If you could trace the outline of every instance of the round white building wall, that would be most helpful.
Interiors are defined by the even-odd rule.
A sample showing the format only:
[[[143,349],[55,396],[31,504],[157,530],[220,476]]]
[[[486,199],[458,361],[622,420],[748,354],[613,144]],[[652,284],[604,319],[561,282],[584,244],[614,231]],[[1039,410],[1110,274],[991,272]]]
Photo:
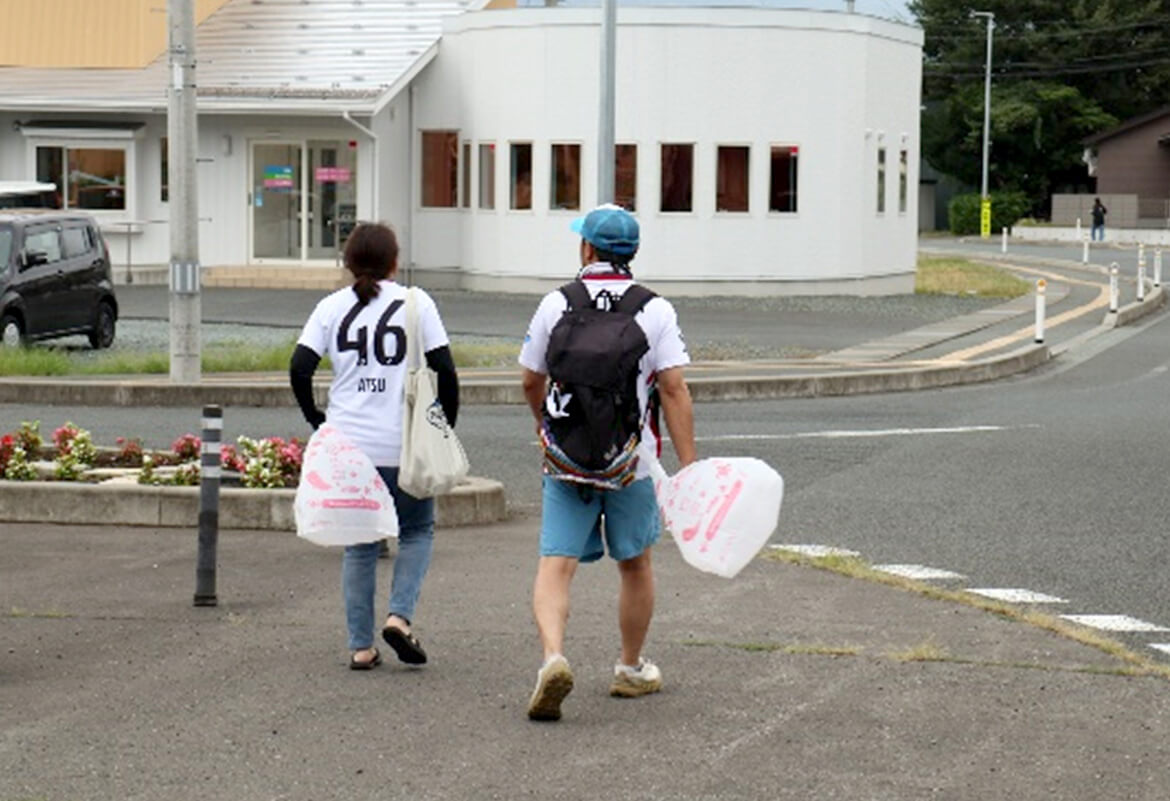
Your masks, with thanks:
[[[617,198],[633,208],[641,227],[641,247],[633,266],[638,278],[673,294],[886,294],[912,292],[916,256],[922,30],[859,14],[758,8],[620,7],[617,26],[615,139],[621,151]],[[505,291],[535,291],[551,288],[576,272],[579,239],[567,228],[572,219],[597,204],[600,14],[597,8],[523,8],[468,13],[447,21],[436,58],[413,82],[413,120],[416,153],[441,140],[458,143],[459,202],[442,208],[424,205],[422,187],[437,178],[425,152],[414,161],[414,269],[456,275],[461,287]]]

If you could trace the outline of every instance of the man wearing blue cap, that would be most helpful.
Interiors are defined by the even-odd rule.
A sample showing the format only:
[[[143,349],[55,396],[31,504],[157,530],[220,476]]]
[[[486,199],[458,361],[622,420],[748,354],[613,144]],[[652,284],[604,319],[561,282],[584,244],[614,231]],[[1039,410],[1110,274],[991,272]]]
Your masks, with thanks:
[[[635,283],[629,266],[639,248],[639,227],[635,218],[620,206],[606,204],[571,222],[570,229],[580,235],[578,280],[546,295],[533,316],[519,358],[523,371],[522,386],[545,451],[544,465],[540,560],[534,585],[533,609],[545,657],[527,711],[532,720],[558,720],[561,704],[573,687],[573,675],[562,648],[569,611],[570,584],[579,563],[597,561],[607,550],[620,572],[619,617],[621,652],[610,688],[611,696],[636,697],[661,690],[662,678],[658,667],[641,656],[654,606],[654,580],[649,549],[660,538],[660,516],[648,467],[636,457],[638,448],[661,452],[657,412],[660,407],[681,467],[695,461],[692,402],[682,371],[689,359],[672,304]],[[576,367],[576,375],[605,372],[611,362],[631,363],[629,386],[636,387],[636,406],[631,402],[634,433],[600,471],[591,469],[567,443],[566,426],[592,396],[590,387],[561,380]],[[581,328],[587,318],[613,324],[623,337],[638,339],[631,361],[628,350],[600,353],[595,363],[562,345],[570,316]],[[636,326],[622,326],[617,315],[596,313],[596,308],[629,314]],[[592,342],[608,342],[600,335]]]

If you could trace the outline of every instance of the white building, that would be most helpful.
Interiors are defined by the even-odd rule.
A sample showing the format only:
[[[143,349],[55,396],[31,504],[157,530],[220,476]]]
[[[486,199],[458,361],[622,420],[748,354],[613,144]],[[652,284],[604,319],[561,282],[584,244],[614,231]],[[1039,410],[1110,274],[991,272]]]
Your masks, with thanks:
[[[256,284],[268,276],[290,287],[336,277],[336,252],[354,219],[384,219],[399,229],[412,279],[426,285],[508,291],[546,289],[573,272],[577,249],[568,221],[596,203],[600,30],[597,6],[466,10],[458,1],[314,0],[295,6],[227,0],[198,29],[200,129],[200,254],[208,283]],[[642,250],[633,264],[639,277],[672,294],[912,292],[916,251],[921,29],[859,14],[767,7],[621,6],[618,13],[616,106],[617,200],[634,208],[642,227]],[[92,209],[107,230],[120,281],[129,256],[136,280],[164,279],[168,252],[165,158],[166,54],[141,70],[0,68],[0,178],[55,180],[67,204]]]

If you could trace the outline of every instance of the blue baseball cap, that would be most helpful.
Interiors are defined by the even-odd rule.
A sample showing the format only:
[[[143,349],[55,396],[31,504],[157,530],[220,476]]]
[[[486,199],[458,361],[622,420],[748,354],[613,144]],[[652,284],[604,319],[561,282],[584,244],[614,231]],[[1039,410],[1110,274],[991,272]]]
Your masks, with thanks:
[[[618,255],[633,256],[639,248],[639,225],[635,218],[622,207],[612,204],[604,204],[594,209],[584,216],[574,219],[570,225],[570,230],[578,234],[596,248]]]

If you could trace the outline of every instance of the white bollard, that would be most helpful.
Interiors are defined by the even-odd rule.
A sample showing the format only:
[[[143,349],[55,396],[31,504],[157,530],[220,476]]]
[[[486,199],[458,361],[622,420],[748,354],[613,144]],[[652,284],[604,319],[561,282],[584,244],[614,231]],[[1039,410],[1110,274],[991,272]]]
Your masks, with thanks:
[[[1045,335],[1045,302],[1046,282],[1043,278],[1036,280],[1035,307],[1035,343],[1043,343]]]
[[[1082,239],[1082,222],[1079,216],[1076,220],[1076,235],[1077,239]]]
[[[1144,301],[1145,295],[1145,285],[1146,265],[1143,251],[1139,250],[1139,258],[1137,272],[1137,281],[1136,298],[1138,302]]]
[[[1089,262],[1089,257],[1090,243],[1087,236],[1082,238],[1083,249],[1082,252],[1082,263],[1087,265]]]
[[[1154,261],[1154,286],[1158,288],[1161,284],[1162,264],[1162,252],[1160,248],[1155,250]]]
[[[1109,290],[1109,313],[1117,313],[1119,304],[1118,276],[1119,270],[1118,264],[1115,262],[1111,265],[1109,273],[1110,277]]]

